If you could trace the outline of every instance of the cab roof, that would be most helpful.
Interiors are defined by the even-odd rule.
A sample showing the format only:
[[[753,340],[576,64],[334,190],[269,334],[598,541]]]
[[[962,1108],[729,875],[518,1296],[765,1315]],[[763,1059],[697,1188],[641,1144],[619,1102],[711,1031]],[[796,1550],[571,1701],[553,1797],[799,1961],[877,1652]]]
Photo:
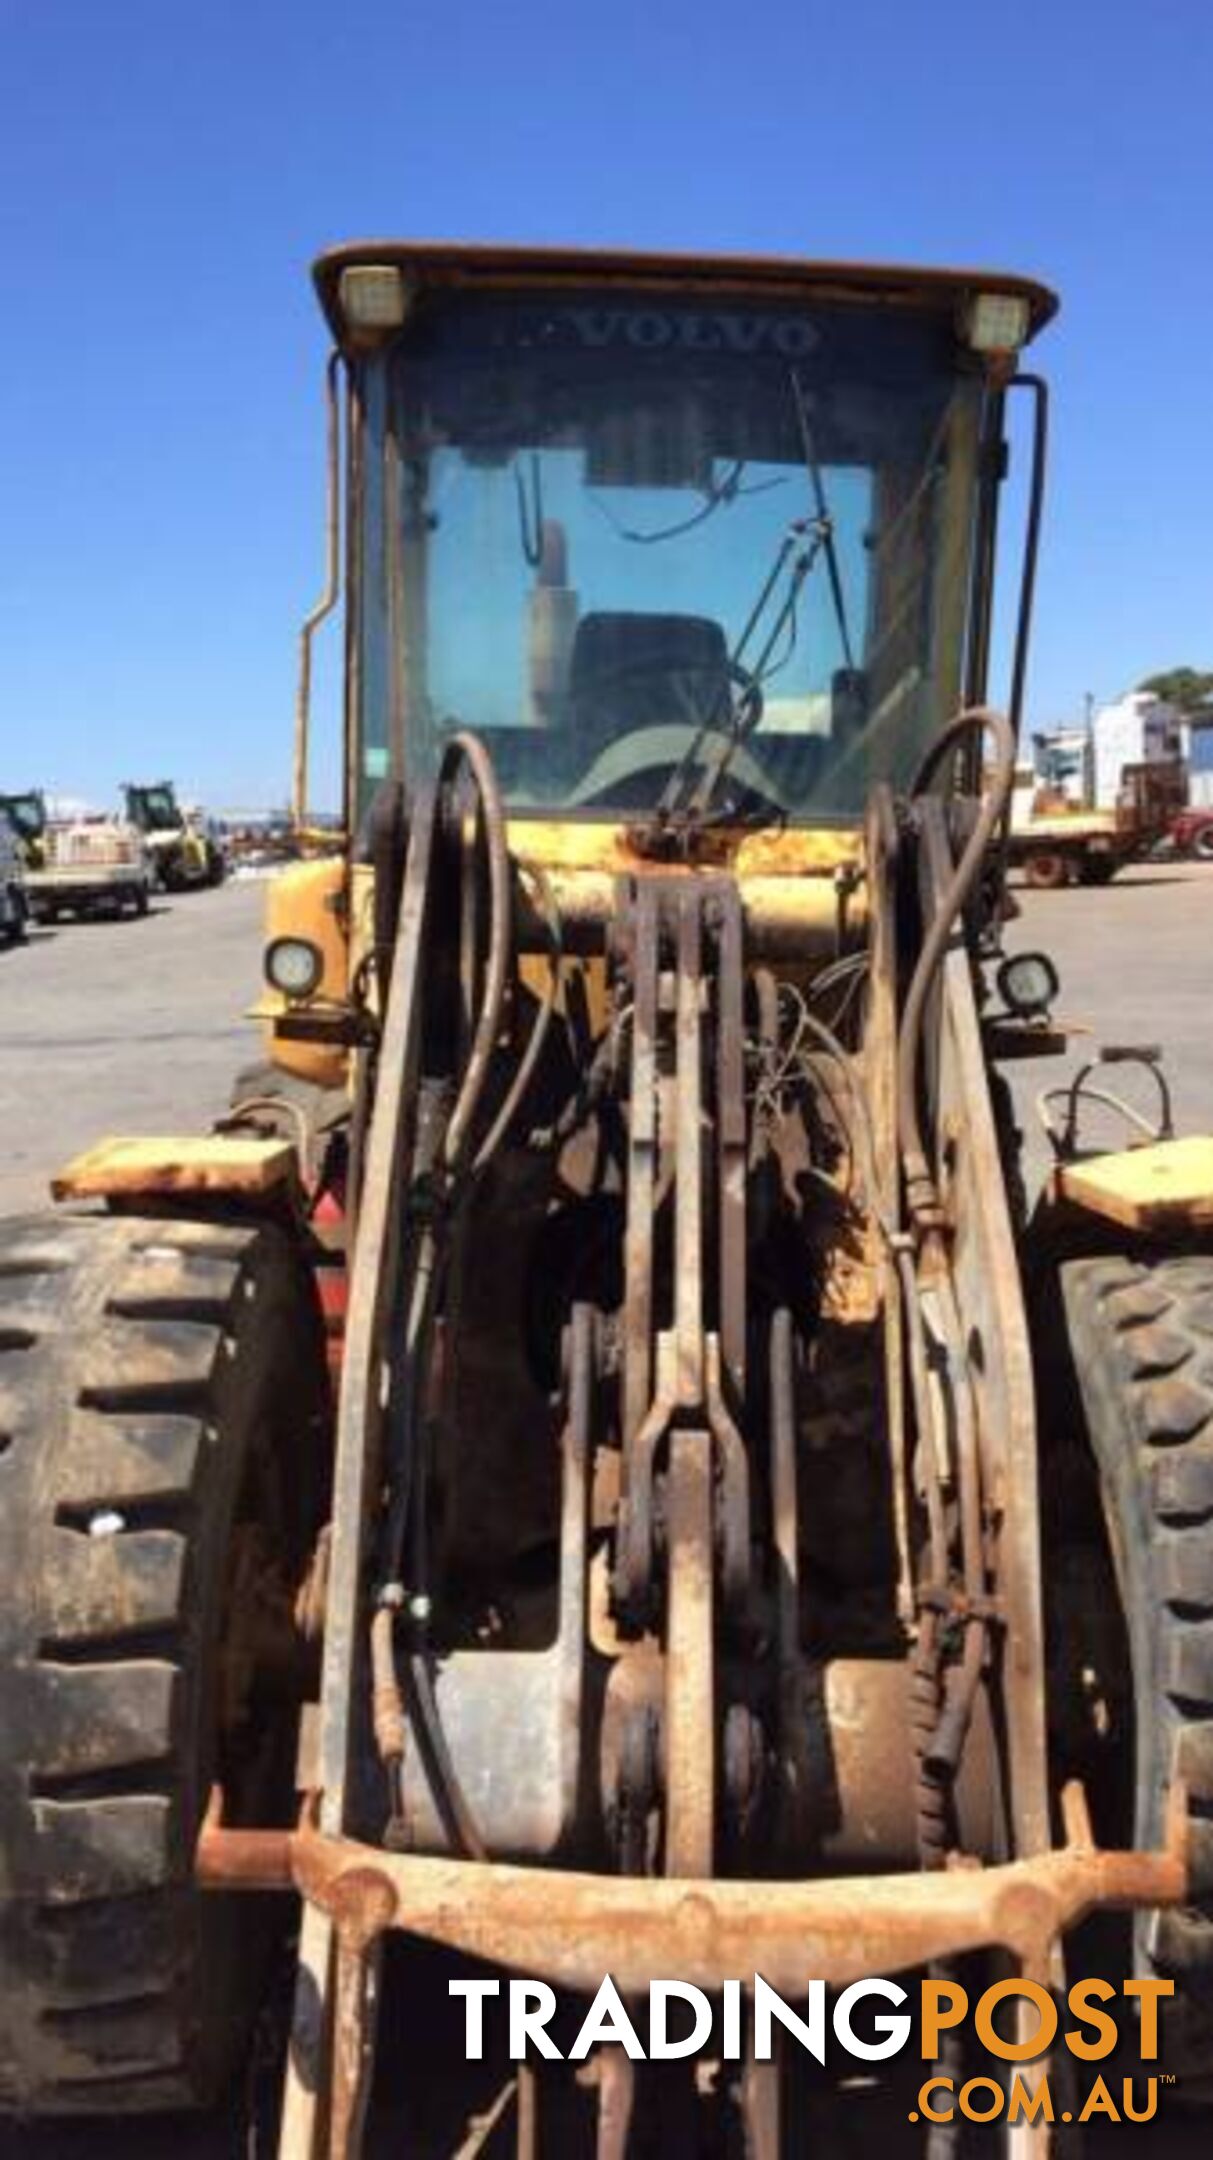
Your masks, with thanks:
[[[314,282],[335,341],[343,349],[348,343],[338,299],[341,272],[353,266],[394,265],[424,285],[449,289],[539,287],[619,282],[668,292],[684,288],[694,292],[865,302],[931,311],[954,318],[959,307],[979,292],[998,292],[1027,300],[1030,338],[1057,312],[1058,298],[1047,286],[1023,276],[987,269],[940,269],[803,260],[799,258],[582,249],[556,246],[405,241],[353,241],[321,253],[313,267]]]

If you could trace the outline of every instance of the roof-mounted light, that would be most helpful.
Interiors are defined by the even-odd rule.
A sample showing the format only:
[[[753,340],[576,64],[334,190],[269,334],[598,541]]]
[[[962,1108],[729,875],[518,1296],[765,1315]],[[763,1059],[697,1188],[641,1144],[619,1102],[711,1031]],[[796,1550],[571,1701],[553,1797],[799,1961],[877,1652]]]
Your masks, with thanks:
[[[1030,326],[1030,304],[1024,295],[982,291],[974,296],[967,308],[965,328],[969,344],[974,351],[992,356],[1017,354],[1028,338]]]
[[[339,302],[346,325],[353,335],[360,338],[375,338],[402,328],[407,312],[408,295],[404,276],[398,267],[388,264],[349,265],[341,271],[339,286]]]

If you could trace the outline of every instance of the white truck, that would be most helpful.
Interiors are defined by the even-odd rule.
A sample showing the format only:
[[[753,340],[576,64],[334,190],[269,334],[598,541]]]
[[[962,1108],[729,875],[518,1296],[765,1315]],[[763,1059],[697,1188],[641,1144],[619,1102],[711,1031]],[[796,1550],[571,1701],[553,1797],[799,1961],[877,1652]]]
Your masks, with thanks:
[[[51,814],[42,795],[35,792],[19,800],[28,809],[21,828],[26,850],[25,887],[30,916],[38,922],[53,922],[63,915],[146,914],[153,876],[143,838],[128,820],[84,810]]]

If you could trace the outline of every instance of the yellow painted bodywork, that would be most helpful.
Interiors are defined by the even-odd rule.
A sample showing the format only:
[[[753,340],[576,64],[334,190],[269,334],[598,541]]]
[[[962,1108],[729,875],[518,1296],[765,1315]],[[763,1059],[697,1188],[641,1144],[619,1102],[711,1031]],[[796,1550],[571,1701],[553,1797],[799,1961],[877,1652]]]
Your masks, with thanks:
[[[373,870],[369,864],[355,862],[349,868],[349,969],[351,980],[355,971],[370,952],[374,943],[374,900],[375,880]],[[373,1009],[378,1010],[378,981],[372,972],[367,982],[367,998]]]
[[[701,867],[725,869],[744,883],[754,877],[833,877],[838,870],[862,864],[862,837],[858,829],[840,828],[774,830],[721,827],[715,835],[710,863],[706,856]],[[549,871],[604,872],[614,876],[653,867],[629,844],[627,828],[596,821],[511,819],[509,829],[511,851],[520,859],[538,863]]]
[[[1213,1226],[1213,1136],[1194,1136],[1159,1142],[1058,1167],[1054,1175],[1058,1197],[1134,1231]]]
[[[322,953],[325,967],[316,994],[318,1003],[337,1006],[347,998],[350,974],[349,910],[347,904],[348,867],[343,854],[294,863],[271,880],[267,888],[266,944],[286,935],[309,939]],[[268,1022],[268,1053],[275,1066],[325,1088],[345,1086],[349,1053],[342,1045],[288,1040],[278,1035],[273,1022],[288,1010],[285,999],[268,987],[253,1012]]]
[[[843,829],[774,832],[724,828],[714,838],[712,860],[691,866],[674,863],[662,867],[671,877],[727,872],[737,878],[748,922],[781,932],[790,949],[802,944],[805,955],[835,936],[839,923],[840,885],[847,890],[847,922],[852,928],[864,920],[865,904],[861,882],[862,840],[858,831]],[[626,828],[597,822],[513,819],[508,830],[514,859],[543,869],[563,924],[608,922],[616,903],[616,880],[653,869],[653,863],[630,846]],[[605,1023],[608,1009],[605,960],[596,954],[580,962],[591,1025],[596,1034]],[[547,981],[547,961],[528,954],[520,963],[521,979],[538,995]],[[565,972],[578,963],[566,959]]]
[[[75,1158],[50,1180],[55,1200],[192,1193],[230,1193],[250,1198],[293,1189],[297,1181],[297,1159],[293,1143],[282,1139],[241,1135],[135,1137],[106,1138]]]
[[[863,922],[862,835],[855,829],[758,831],[725,828],[713,835],[709,859],[693,867],[670,864],[666,873],[674,877],[725,872],[737,878],[748,922],[778,932],[789,951],[817,952],[831,941],[838,927],[841,889],[851,930]],[[313,940],[324,956],[324,972],[314,1000],[317,1011],[340,1007],[354,971],[369,950],[373,939],[373,874],[369,867],[332,856],[294,865],[278,875],[268,887],[266,942],[288,934]],[[630,843],[626,827],[592,820],[511,819],[508,843],[517,862],[539,866],[547,875],[560,916],[567,926],[608,922],[616,902],[616,880],[654,868]],[[267,1023],[270,1058],[281,1069],[328,1088],[347,1085],[348,1051],[339,1044],[292,1041],[279,1034],[274,1023],[289,1009],[284,998],[267,988],[253,1011]],[[582,969],[592,1026],[604,1024],[607,1004],[604,961],[597,954],[575,963]],[[529,953],[520,961],[523,980],[537,994],[547,980],[547,961]],[[373,976],[367,994],[374,999]]]
[[[779,946],[788,959],[819,957],[836,935],[845,893],[846,923],[853,932],[866,918],[862,836],[857,829],[757,831],[724,828],[712,837],[711,851],[693,865],[661,865],[670,877],[729,874],[737,880],[748,926]],[[546,874],[562,919],[568,927],[609,921],[616,903],[616,880],[654,870],[654,863],[630,846],[626,828],[597,823],[516,819],[510,823],[510,847],[517,860],[539,866]]]

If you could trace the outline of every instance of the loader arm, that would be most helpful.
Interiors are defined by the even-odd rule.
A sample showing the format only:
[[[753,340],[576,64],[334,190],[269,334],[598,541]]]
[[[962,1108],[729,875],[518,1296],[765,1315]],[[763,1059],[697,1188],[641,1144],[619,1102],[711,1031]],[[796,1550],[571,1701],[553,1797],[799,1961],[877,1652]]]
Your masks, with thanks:
[[[865,1004],[850,1050],[815,1012],[812,966],[795,982],[744,878],[639,862],[617,880],[600,944],[612,991],[592,1064],[615,1182],[606,1216],[615,1250],[594,1299],[566,1285],[553,1406],[555,1584],[544,1627],[485,1643],[453,1624],[471,1562],[457,1517],[475,1507],[494,1424],[442,1433],[440,1366],[479,1359],[476,1246],[491,1220],[493,1186],[538,1175],[507,1148],[494,1163],[475,1098],[505,1035],[501,939],[530,942],[529,917],[496,912],[513,879],[504,814],[483,746],[456,738],[435,788],[415,803],[374,1069],[343,1372],[321,1699],[297,1834],[226,1829],[217,1809],[199,1846],[199,1879],[212,1888],[291,1882],[306,1899],[282,2160],[347,2160],[360,2149],[374,2050],[379,1950],[391,1927],[579,1993],[610,1973],[629,1996],[673,1972],[712,1992],[762,1976],[791,1994],[1002,1948],[1032,1980],[1059,1982],[1062,1934],[1093,1906],[1173,1901],[1185,1885],[1181,1827],[1161,1853],[1096,1853],[1078,1790],[1066,1800],[1067,1844],[1053,1849],[1045,1768],[1034,1420],[1025,1323],[960,902],[999,803],[956,823],[940,796],[872,804],[866,844]],[[754,2151],[779,2152],[783,2072],[752,2061],[734,2096]],[[856,1528],[829,1487],[863,1446],[861,1507],[870,1523],[853,1582],[823,1550]],[[621,2152],[618,2083],[605,2067],[597,2153]],[[842,1378],[861,1366],[864,1408],[831,1437]],[[919,1109],[904,1130],[905,1030],[929,1013],[911,1058]],[[528,2070],[518,2154],[543,2120],[543,2084]],[[584,1073],[562,1113],[570,1151],[591,1089]],[[489,1078],[490,1140],[519,1088]],[[896,927],[918,917],[915,969],[898,967]],[[495,1369],[493,1407],[503,1420],[512,1383]]]

